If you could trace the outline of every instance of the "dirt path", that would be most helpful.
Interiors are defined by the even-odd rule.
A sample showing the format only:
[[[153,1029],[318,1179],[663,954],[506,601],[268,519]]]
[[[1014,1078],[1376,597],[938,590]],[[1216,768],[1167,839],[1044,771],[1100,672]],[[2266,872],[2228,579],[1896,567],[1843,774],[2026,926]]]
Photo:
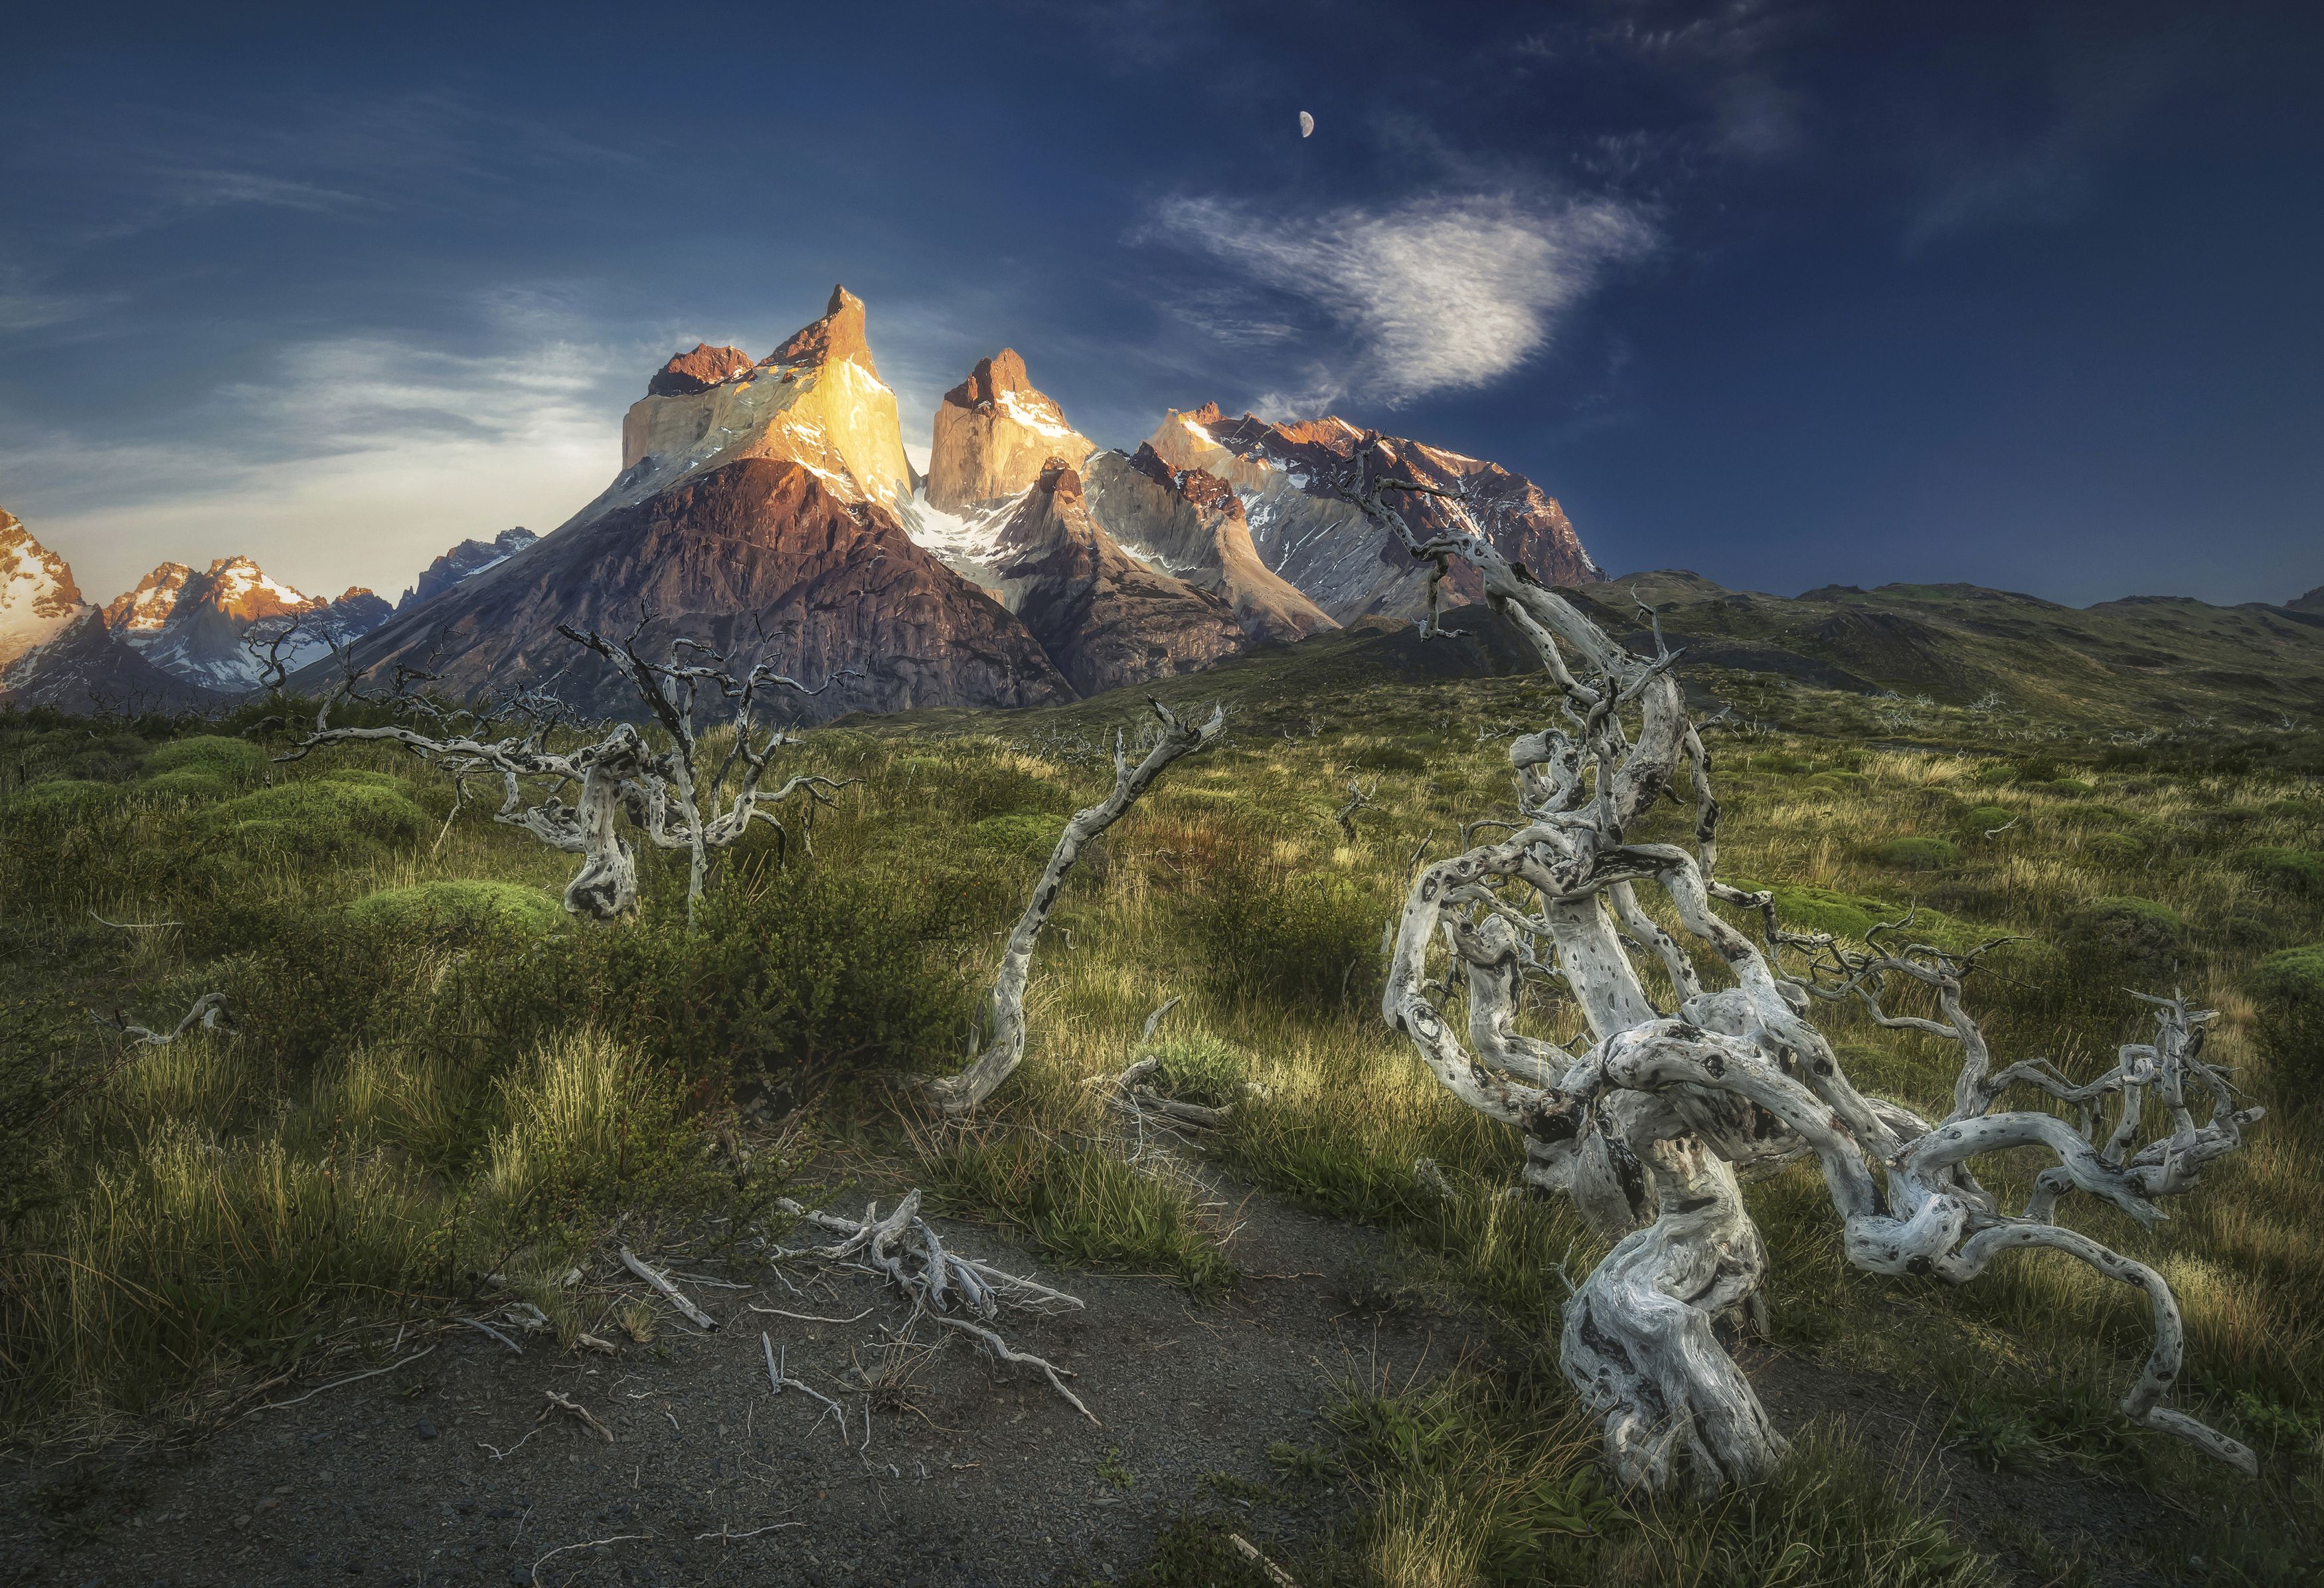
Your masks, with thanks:
[[[1351,1314],[1334,1278],[1378,1252],[1373,1233],[1254,1198],[1231,1249],[1247,1279],[1231,1297],[1202,1304],[1157,1278],[1042,1273],[1087,1303],[1086,1311],[1010,1324],[1011,1341],[1080,1374],[1073,1386],[1104,1426],[1093,1427],[1032,1373],[997,1369],[960,1338],[925,1362],[906,1392],[911,1409],[873,1409],[848,1370],[877,1368],[881,1324],[901,1324],[905,1309],[871,1275],[835,1272],[804,1301],[760,1270],[731,1270],[753,1290],[685,1287],[723,1325],[706,1334],[669,1316],[657,1340],[608,1358],[530,1342],[520,1359],[476,1331],[449,1330],[412,1366],[240,1419],[180,1460],[145,1459],[104,1481],[20,1471],[8,1474],[0,1505],[39,1526],[17,1532],[0,1561],[19,1582],[189,1588],[346,1581],[420,1585],[462,1583],[1084,1583],[1128,1573],[1144,1559],[1157,1520],[1185,1504],[1227,1505],[1203,1481],[1214,1472],[1266,1481],[1270,1442],[1313,1442],[1333,1380],[1355,1372],[1443,1369],[1483,1337],[1456,1319]],[[787,1368],[846,1408],[846,1434],[807,1395],[770,1392],[761,1329],[785,1349]],[[1019,1272],[1043,1271],[988,1229],[940,1224],[949,1242]],[[533,1422],[552,1390],[584,1405],[613,1431],[611,1445],[569,1416]],[[749,1303],[846,1319],[815,1325],[748,1311]]]

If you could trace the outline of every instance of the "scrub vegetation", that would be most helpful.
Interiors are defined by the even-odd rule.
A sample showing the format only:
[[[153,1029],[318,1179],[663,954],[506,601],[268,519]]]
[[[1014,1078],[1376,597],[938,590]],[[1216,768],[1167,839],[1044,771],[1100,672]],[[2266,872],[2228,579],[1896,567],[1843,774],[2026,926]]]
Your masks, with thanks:
[[[1110,785],[1111,733],[1151,719],[1130,693],[1020,714],[930,713],[816,730],[788,754],[848,787],[786,845],[761,831],[717,856],[698,925],[687,928],[684,855],[644,851],[636,919],[582,925],[558,908],[570,860],[456,804],[448,778],[381,745],[277,764],[283,734],[261,724],[0,718],[0,950],[9,989],[0,1066],[0,1421],[28,1445],[196,1429],[262,1382],[379,1321],[457,1312],[483,1274],[552,1276],[622,1219],[779,1233],[776,1205],[825,1154],[897,1168],[946,1212],[1008,1225],[1052,1262],[1170,1275],[1198,1308],[1240,1282],[1223,1243],[1239,1186],[1390,1232],[1397,1259],[1372,1303],[1481,1308],[1506,1328],[1501,1359],[1416,1384],[1351,1383],[1316,1445],[1280,1452],[1281,1492],[1357,1495],[1279,1556],[1303,1583],[1705,1583],[1954,1584],[1989,1580],[1996,1548],[2048,1581],[2128,1558],[2159,1581],[2312,1581],[2324,1505],[2324,1123],[2312,1093],[2324,1066],[2324,763],[2313,733],[2191,726],[2172,735],[1821,691],[1756,674],[1691,678],[1733,709],[1711,742],[1723,802],[1720,877],[1773,891],[1786,923],[1851,939],[1915,905],[1923,936],[1966,944],[2009,933],[1968,991],[1997,1054],[2090,1075],[2148,1028],[2126,990],[2175,987],[2220,1014],[2209,1049],[2270,1113],[2246,1146],[2152,1231],[2100,1213],[2091,1233],[2167,1275],[2187,1313],[2189,1374],[2175,1399],[2263,1453],[2255,1485],[2111,1413],[2151,1337],[2136,1297],[2079,1269],[2018,1257],[1964,1288],[1853,1271],[1812,1166],[1792,1165],[1746,1187],[1769,1245],[1774,1345],[1856,1376],[1942,1385],[1956,1453],[2028,1482],[2068,1472],[2172,1497],[2130,1537],[2020,1543],[1963,1534],[1848,1426],[1819,1422],[1774,1479],[1699,1506],[1636,1503],[1600,1486],[1593,1438],[1554,1367],[1558,1304],[1600,1253],[1563,1205],[1517,1197],[1518,1141],[1446,1094],[1379,1020],[1383,934],[1416,860],[1458,848],[1462,819],[1508,802],[1508,738],[1546,719],[1541,679],[1404,677],[1364,663],[1361,636],[1253,658],[1157,690],[1176,709],[1227,701],[1228,737],[1158,783],[1072,874],[1035,963],[1024,1067],[968,1122],[932,1123],[897,1082],[959,1067],[1004,934],[1067,816]],[[1827,1005],[1818,1015],[1863,1088],[1941,1113],[1958,1060],[1930,1039]],[[1171,1095],[1233,1111],[1194,1149],[1130,1138],[1090,1078],[1122,1070],[1152,1010],[1178,999],[1148,1046]],[[1222,1500],[1163,1532],[1143,1582],[1262,1582],[1223,1537],[1249,1511]],[[119,1026],[168,1029],[214,991],[231,1024],[140,1048]],[[1526,1007],[1528,1029],[1565,1039],[1582,1022],[1556,999]],[[1689,815],[1672,807],[1638,836],[1677,842]],[[577,1317],[561,1327],[650,1332],[650,1319]]]

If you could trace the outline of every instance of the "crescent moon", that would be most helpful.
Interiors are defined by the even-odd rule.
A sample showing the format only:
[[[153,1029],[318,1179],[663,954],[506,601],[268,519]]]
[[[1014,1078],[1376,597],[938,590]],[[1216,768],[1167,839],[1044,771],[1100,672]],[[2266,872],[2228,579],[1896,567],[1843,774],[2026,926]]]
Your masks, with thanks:
[[[1299,113],[1298,117],[1301,136],[1305,138],[1312,135],[1315,124],[1312,115],[1303,110]]]

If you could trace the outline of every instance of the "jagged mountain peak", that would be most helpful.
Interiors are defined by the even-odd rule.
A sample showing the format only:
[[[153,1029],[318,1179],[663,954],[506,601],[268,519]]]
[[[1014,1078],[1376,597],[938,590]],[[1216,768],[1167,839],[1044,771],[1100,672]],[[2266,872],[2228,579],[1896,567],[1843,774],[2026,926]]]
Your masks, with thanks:
[[[1336,414],[1305,420],[1270,421],[1248,413],[1231,420],[1213,402],[1195,410],[1170,411],[1148,442],[1174,469],[1200,468],[1231,485],[1243,502],[1255,546],[1267,565],[1343,624],[1365,616],[1419,617],[1427,608],[1429,564],[1416,561],[1393,537],[1370,524],[1332,485],[1368,432]],[[1602,578],[1558,503],[1525,476],[1484,460],[1404,438],[1380,438],[1390,462],[1417,482],[1463,490],[1476,502],[1497,547],[1545,583],[1574,586]],[[1404,510],[1423,536],[1451,526],[1451,512],[1435,497],[1415,494]],[[1450,602],[1480,600],[1483,592],[1472,569],[1456,563],[1444,593]]]
[[[946,392],[935,415],[927,491],[927,504],[944,513],[955,514],[1010,498],[1031,485],[1052,458],[1075,466],[1097,449],[1096,444],[1072,429],[1058,403],[1032,385],[1022,358],[1007,347],[978,363],[967,379]]]
[[[81,614],[83,604],[68,563],[40,542],[11,512],[0,508],[0,668],[7,667],[27,652],[54,638]]]
[[[820,363],[841,358],[855,362],[877,378],[877,368],[868,342],[866,305],[862,299],[847,291],[844,285],[835,285],[824,317],[799,329],[760,363],[761,368]]]
[[[691,351],[674,355],[648,383],[649,396],[685,396],[698,393],[751,371],[755,365],[750,356],[741,349],[731,346],[714,347],[699,341]]]
[[[399,614],[438,596],[457,585],[494,567],[538,542],[540,537],[521,525],[501,532],[490,542],[474,539],[465,540],[434,559],[402,595],[392,609]]]

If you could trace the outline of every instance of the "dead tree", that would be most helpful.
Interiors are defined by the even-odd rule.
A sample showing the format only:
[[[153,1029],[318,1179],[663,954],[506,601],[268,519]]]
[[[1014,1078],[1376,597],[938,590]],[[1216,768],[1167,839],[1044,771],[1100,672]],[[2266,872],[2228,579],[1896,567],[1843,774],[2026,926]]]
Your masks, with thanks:
[[[1505,836],[1421,868],[1396,924],[1381,1012],[1456,1097],[1525,1134],[1529,1182],[1568,1198],[1613,1249],[1563,1304],[1563,1374],[1602,1424],[1607,1458],[1620,1482],[1659,1492],[1682,1476],[1703,1491],[1768,1474],[1784,1445],[1712,1329],[1721,1314],[1758,1321],[1767,1251],[1738,1194],[1738,1168],[1814,1156],[1858,1268],[1969,1283],[2005,1251],[2053,1251],[2144,1292],[2153,1318],[2153,1348],[2121,1410],[2135,1422],[2177,1435],[2250,1473],[2249,1450],[2160,1401],[2181,1371],[2183,1336],[2176,1297],[2155,1269],[2054,1222],[2062,1198],[2078,1190],[2153,1223],[2158,1198],[2183,1191],[2260,1116],[2200,1055],[2208,1012],[2154,998],[2158,1033],[2095,1080],[2078,1085],[2038,1060],[1996,1069],[1960,993],[1979,956],[1906,940],[1910,921],[1877,929],[1866,951],[1776,928],[1771,898],[1716,882],[1718,809],[1707,752],[1657,632],[1655,656],[1634,655],[1500,551],[1462,498],[1409,479],[1391,450],[1369,435],[1335,486],[1370,520],[1439,568],[1456,556],[1475,569],[1495,610],[1532,643],[1556,689],[1559,725],[1513,741],[1519,823]],[[1936,1121],[1858,1092],[1808,1013],[1816,996],[1861,1000],[1876,1020],[1957,1043],[1962,1059],[1950,1110]],[[1562,980],[1589,1027],[1572,1053],[1515,1029],[1518,992],[1529,975]],[[2020,1148],[2054,1159],[2025,1208],[2006,1211],[1971,1173],[1972,1159]],[[1658,799],[1678,800],[1682,771],[1692,785],[1692,845],[1636,842],[1628,836]],[[1680,931],[1725,969],[1724,985],[1707,987],[1686,947],[1641,905],[1639,890],[1658,890]],[[1390,499],[1415,491],[1446,498],[1443,532],[1423,540]],[[1446,1012],[1452,976],[1432,977],[1431,956],[1445,949],[1469,999],[1464,1034]],[[2022,1086],[2079,1113],[2073,1121],[2038,1106],[1997,1112],[2003,1095]],[[1764,945],[1715,912],[1714,900],[1760,912]],[[2169,1134],[2140,1140],[2144,1102],[2162,1101]],[[1934,1015],[1892,1013],[1888,999],[1910,988]],[[1657,1007],[1640,964],[1662,967],[1671,1008]]]
[[[684,638],[673,642],[665,662],[648,661],[635,647],[644,619],[619,642],[560,624],[560,633],[612,662],[638,693],[669,742],[657,746],[632,722],[586,722],[546,689],[526,691],[485,712],[447,708],[410,690],[433,679],[426,670],[400,669],[392,703],[407,716],[431,718],[432,734],[404,724],[333,728],[328,718],[339,701],[358,698],[355,671],[319,706],[311,730],[278,761],[294,761],[329,745],[365,742],[395,743],[454,777],[456,789],[476,774],[499,778],[504,796],[492,820],[523,829],[549,846],[584,857],[563,898],[567,911],[589,920],[610,921],[633,911],[639,898],[635,854],[620,826],[623,816],[656,846],[689,850],[687,918],[692,925],[706,883],[708,852],[736,844],[757,819],[781,828],[771,808],[798,795],[821,804],[844,782],[813,773],[794,775],[770,793],[761,787],[777,750],[799,739],[778,725],[761,734],[757,721],[764,693],[779,687],[806,696],[821,692],[759,663],[738,679],[721,655]],[[706,779],[696,767],[702,743],[695,722],[697,696],[706,685],[729,706],[730,743]],[[512,730],[494,734],[501,723],[513,719]]]
[[[1198,725],[1179,717],[1158,701],[1150,701],[1157,718],[1156,739],[1140,762],[1130,762],[1123,735],[1118,732],[1114,749],[1115,785],[1104,799],[1079,811],[1069,820],[1041,877],[1009,938],[989,1001],[989,1015],[981,1041],[972,1039],[970,1065],[958,1074],[925,1082],[926,1094],[939,1114],[955,1117],[972,1111],[1009,1077],[1022,1061],[1026,1039],[1024,1002],[1033,953],[1064,882],[1084,848],[1120,818],[1169,764],[1211,745],[1223,731],[1225,720],[1222,707]]]

